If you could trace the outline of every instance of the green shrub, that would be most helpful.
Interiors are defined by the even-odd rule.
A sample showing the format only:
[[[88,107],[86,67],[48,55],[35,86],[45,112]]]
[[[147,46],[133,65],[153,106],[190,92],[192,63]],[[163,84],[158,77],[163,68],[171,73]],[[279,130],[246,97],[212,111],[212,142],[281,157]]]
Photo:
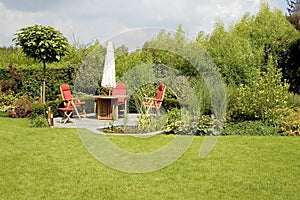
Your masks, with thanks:
[[[10,110],[14,109],[14,108],[13,104],[14,105],[18,99],[14,94],[14,93],[9,94],[5,94],[1,92],[0,93],[0,111],[3,112],[8,112]]]
[[[1,81],[0,85],[2,85],[2,91],[6,93],[13,90],[17,96],[30,96],[36,100],[40,98],[40,88],[42,85],[42,76],[43,78],[41,67],[33,65],[29,67],[22,69],[22,81],[20,85],[20,81],[18,77],[14,76],[7,77],[3,77],[3,81]],[[73,86],[75,77],[78,68],[71,66],[67,66],[64,68],[51,68],[47,69],[46,99],[47,101],[51,101],[60,98],[60,84],[67,83]],[[8,68],[0,68],[0,74],[7,74]],[[16,88],[18,89],[13,89]]]
[[[177,134],[179,132],[181,124],[181,116],[180,109],[176,108],[170,109],[172,110],[167,111],[166,126],[166,133],[172,133]]]
[[[139,121],[138,130],[139,133],[146,133],[158,131],[164,130],[165,124],[166,118],[165,120],[165,115],[161,115],[153,116],[149,115],[149,113],[145,112],[147,113],[143,113],[139,116],[138,121]]]
[[[211,116],[206,115],[202,115],[200,118],[197,130],[197,135],[205,135],[209,134],[209,135],[211,134],[210,131],[213,127],[212,126],[212,120]]]
[[[126,93],[132,93],[128,103],[129,108],[129,112],[138,113],[142,113],[143,111],[143,107],[142,102],[146,101],[148,100],[143,97],[150,97],[154,98],[156,95],[157,89],[157,85],[150,83],[152,84],[147,84],[142,86],[137,89],[138,88],[133,88],[137,90],[133,91],[130,91],[133,89],[129,86]]]
[[[8,112],[9,117],[16,118],[30,118],[31,116],[32,108],[32,104],[34,101],[35,100],[30,97],[26,96],[23,96],[19,98],[14,105],[13,104],[14,109]]]
[[[199,135],[210,135],[219,134],[212,131],[220,131],[220,125],[216,119],[214,122],[210,115],[202,115],[199,117],[193,117],[186,113],[182,116],[181,114],[183,114],[185,110],[181,110],[179,109],[176,108],[172,109],[167,112],[166,125],[166,133],[177,134]]]
[[[281,72],[276,69],[273,66],[269,65],[265,71],[257,75],[257,80],[253,82],[249,85],[239,85],[236,90],[232,92],[229,96],[230,100],[229,105],[229,109],[227,115],[229,121],[239,121],[260,120],[271,125],[277,125],[281,123],[283,118],[284,113],[282,113],[282,109],[288,108],[289,95],[288,90],[289,85],[281,83],[282,77]]]
[[[38,102],[36,102],[32,104],[32,108],[31,119],[34,119],[39,116],[44,116],[42,117],[46,118],[46,105]]]
[[[8,113],[3,111],[0,111],[0,118],[3,118],[8,117]]]
[[[49,106],[50,108],[52,113],[54,117],[60,116],[60,115],[57,111],[56,109],[62,106],[59,106],[62,104],[62,100],[60,99],[61,100],[48,101],[46,102],[46,106],[45,106],[48,111]]]
[[[226,124],[224,130],[222,131],[222,135],[234,135],[253,136],[279,136],[280,134],[280,128],[268,125],[267,125],[261,121],[242,121],[244,122],[240,122],[228,123]]]
[[[18,93],[21,91],[23,76],[23,71],[19,69],[17,71],[16,67],[10,63],[9,62],[7,71],[3,73],[6,74],[6,78],[5,76],[0,82],[0,92],[3,92],[7,94],[11,94],[13,91],[17,93]]]
[[[33,127],[37,128],[37,127],[41,128],[45,127],[49,127],[47,119],[46,120],[45,116],[41,115],[37,115],[36,117],[30,120],[30,127]]]
[[[162,110],[160,110],[160,114],[156,115],[151,114],[146,107],[142,105],[140,99],[138,100],[136,100],[136,108],[138,109],[138,113],[140,113],[138,120],[139,121],[138,132],[143,133],[158,131],[166,129],[165,128],[166,116],[164,111]]]
[[[180,104],[179,100],[175,98],[165,97],[164,98],[164,99],[162,103],[162,107],[167,111],[172,109],[175,108],[180,108]]]
[[[286,115],[285,120],[284,118],[282,125],[281,123],[281,127],[282,135],[291,136],[295,136],[300,135],[300,108],[297,108],[293,109],[287,109],[284,111]]]
[[[179,134],[190,135],[198,135],[200,134],[199,130],[204,131],[200,126],[199,119],[191,116],[187,113],[185,113],[185,115],[183,110],[175,109],[173,109],[169,111],[167,115],[166,126],[166,132],[169,133]]]

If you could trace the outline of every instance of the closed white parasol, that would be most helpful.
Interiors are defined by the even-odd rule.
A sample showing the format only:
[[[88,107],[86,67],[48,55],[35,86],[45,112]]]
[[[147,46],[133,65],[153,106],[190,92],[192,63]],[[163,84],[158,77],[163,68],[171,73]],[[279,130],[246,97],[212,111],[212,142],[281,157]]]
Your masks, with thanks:
[[[104,65],[103,74],[101,85],[102,87],[109,88],[114,88],[116,87],[115,68],[114,50],[113,43],[110,41],[109,41],[107,47],[107,52],[105,57],[105,61]]]

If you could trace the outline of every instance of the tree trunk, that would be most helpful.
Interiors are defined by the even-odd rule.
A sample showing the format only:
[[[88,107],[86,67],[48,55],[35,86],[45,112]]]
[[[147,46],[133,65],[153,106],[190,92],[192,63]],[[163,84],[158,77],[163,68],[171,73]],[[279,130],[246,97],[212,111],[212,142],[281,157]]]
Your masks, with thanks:
[[[44,86],[40,85],[40,97],[39,102],[42,103],[43,103],[43,87]]]
[[[43,94],[42,103],[45,104],[46,100],[45,98],[46,94],[45,96],[46,90],[46,63],[44,59],[43,61],[43,73],[44,77],[43,84]]]

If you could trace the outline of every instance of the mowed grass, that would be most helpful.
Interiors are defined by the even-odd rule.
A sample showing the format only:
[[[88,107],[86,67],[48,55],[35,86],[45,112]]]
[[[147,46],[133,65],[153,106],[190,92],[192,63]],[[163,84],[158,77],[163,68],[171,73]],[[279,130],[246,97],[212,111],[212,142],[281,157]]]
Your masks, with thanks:
[[[94,158],[84,147],[76,130],[72,129],[47,129],[29,128],[27,120],[21,119],[0,118],[0,199],[161,199],[299,199],[300,195],[300,137],[220,137],[217,144],[211,153],[202,160],[197,156],[204,137],[196,137],[192,145],[182,157],[172,164],[158,171],[141,174],[124,173],[107,167]],[[110,136],[111,141],[122,148],[136,152],[145,152],[154,150],[168,144],[172,139],[173,135],[159,135],[143,139],[126,136]]]

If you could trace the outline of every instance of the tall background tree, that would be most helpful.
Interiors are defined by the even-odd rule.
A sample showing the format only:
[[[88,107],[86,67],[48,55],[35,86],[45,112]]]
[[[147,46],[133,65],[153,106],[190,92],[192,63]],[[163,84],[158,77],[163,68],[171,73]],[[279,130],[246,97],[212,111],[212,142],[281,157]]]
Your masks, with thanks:
[[[43,62],[43,84],[42,88],[41,101],[45,104],[46,84],[46,63],[59,62],[62,56],[65,56],[68,52],[69,44],[67,39],[63,35],[60,31],[56,30],[52,27],[48,26],[34,25],[18,30],[13,41],[22,48],[23,51],[27,56],[32,58],[39,62]]]
[[[291,15],[300,11],[300,0],[286,0],[288,6],[287,9],[289,15]]]
[[[300,0],[286,0],[287,2],[287,11],[288,13],[287,18],[294,27],[298,30],[300,30]]]
[[[290,84],[290,89],[292,92],[300,94],[300,60],[299,56],[300,52],[300,39],[296,39],[298,40],[293,41],[287,50],[283,55],[285,56],[285,59],[281,60],[282,71],[283,71],[284,78],[288,80]],[[300,0],[287,0],[287,12],[288,12],[286,17],[289,22],[299,31],[300,31]]]

